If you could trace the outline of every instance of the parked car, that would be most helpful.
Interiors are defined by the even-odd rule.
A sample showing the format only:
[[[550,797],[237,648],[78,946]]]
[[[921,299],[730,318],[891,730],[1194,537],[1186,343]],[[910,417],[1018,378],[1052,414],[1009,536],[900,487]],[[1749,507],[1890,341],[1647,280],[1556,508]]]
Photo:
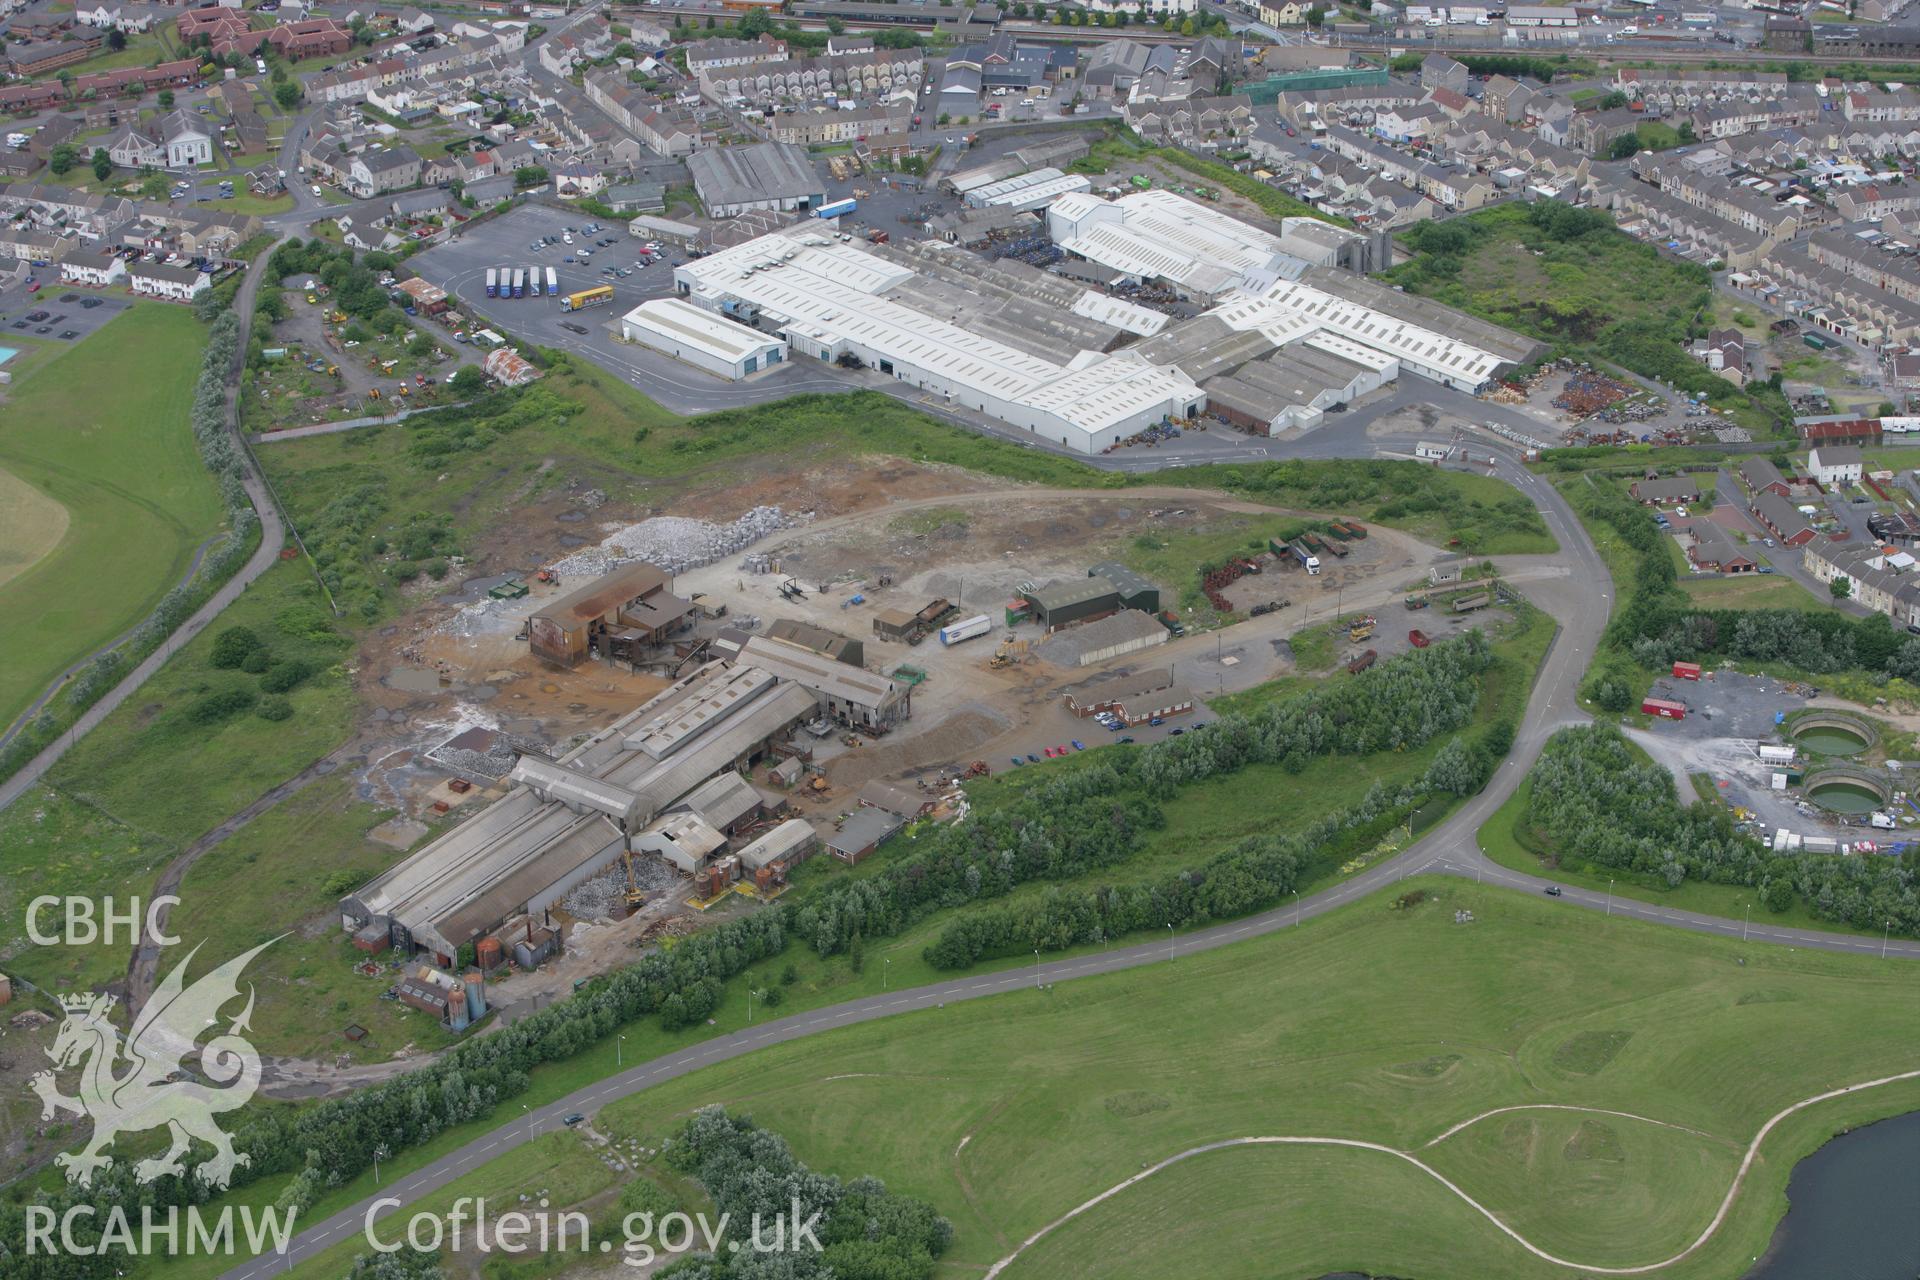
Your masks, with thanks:
[[[1544,893],[1548,896],[1552,896],[1557,897],[1562,896],[1563,890],[1558,885],[1550,885],[1545,888]]]

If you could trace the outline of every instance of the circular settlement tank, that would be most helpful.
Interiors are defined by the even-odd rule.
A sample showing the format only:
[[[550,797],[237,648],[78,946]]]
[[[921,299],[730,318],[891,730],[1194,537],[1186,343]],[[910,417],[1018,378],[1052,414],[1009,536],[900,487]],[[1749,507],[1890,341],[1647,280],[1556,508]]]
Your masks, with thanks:
[[[1865,814],[1885,806],[1891,797],[1892,787],[1889,779],[1884,775],[1852,765],[1837,764],[1811,773],[1805,779],[1805,795],[1815,804],[1831,812],[1849,815]]]
[[[1851,716],[1833,715],[1808,715],[1797,722],[1791,730],[1791,740],[1795,745],[1812,754],[1843,757],[1857,755],[1872,745],[1876,735],[1867,725]]]

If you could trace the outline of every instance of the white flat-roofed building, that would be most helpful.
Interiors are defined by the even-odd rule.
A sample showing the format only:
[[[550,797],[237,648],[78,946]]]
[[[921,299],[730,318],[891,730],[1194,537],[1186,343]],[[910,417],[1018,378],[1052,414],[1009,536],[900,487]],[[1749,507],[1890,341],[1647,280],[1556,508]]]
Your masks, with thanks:
[[[1074,314],[1121,329],[1142,337],[1150,337],[1162,331],[1170,321],[1168,314],[1119,298],[1088,289],[1071,307]]]
[[[1062,352],[1062,360],[1044,358],[894,300],[893,293],[910,290],[917,276],[911,266],[857,246],[836,242],[827,230],[804,225],[755,239],[675,268],[675,282],[690,301],[716,312],[729,305],[757,310],[762,328],[782,334],[796,353],[833,363],[849,355],[868,367],[1077,451],[1093,454],[1172,415],[1193,416],[1203,400],[1197,384],[1176,369],[1158,369],[1124,353]]]
[[[980,202],[983,207],[1004,208],[1019,212],[1042,209],[1066,194],[1086,192],[1091,189],[1091,180],[1084,175],[1062,173],[1054,169],[1044,181],[1024,183],[1016,188],[994,193]]]
[[[1054,200],[1046,209],[1049,235],[1063,250],[1141,280],[1165,279],[1196,295],[1214,296],[1253,280],[1265,279],[1302,261],[1287,253],[1279,238],[1199,202],[1156,189],[1131,193],[1111,201],[1089,194],[1065,194]]]
[[[788,343],[777,337],[763,333],[678,299],[650,299],[622,317],[622,338],[664,353],[721,378],[737,380],[785,361]]]
[[[1266,308],[1285,321],[1307,325],[1395,360],[1401,370],[1474,394],[1510,359],[1298,281],[1280,280],[1258,295],[1221,310],[1233,327],[1261,327],[1270,320]]]

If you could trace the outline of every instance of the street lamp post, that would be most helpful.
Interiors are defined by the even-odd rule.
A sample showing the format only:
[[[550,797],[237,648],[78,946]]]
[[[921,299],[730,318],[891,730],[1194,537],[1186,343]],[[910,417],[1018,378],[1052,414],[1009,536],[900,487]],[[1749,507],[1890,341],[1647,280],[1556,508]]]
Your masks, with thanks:
[[[619,1070],[623,1065],[623,1048],[625,1035],[618,1035],[616,1039],[616,1066]]]
[[[883,957],[883,991],[887,990],[890,979],[890,958]]]
[[[1040,980],[1040,952],[1038,948],[1034,948],[1034,952],[1036,964],[1036,988],[1039,988],[1042,984]]]
[[[372,1154],[376,1182],[377,1186],[380,1180],[379,1167],[380,1161],[390,1154],[385,1144],[380,1144],[375,1147]]]
[[[1881,955],[1882,960],[1886,958],[1892,922],[1890,918],[1887,923],[1886,928],[1883,932],[1883,945]]]
[[[1610,918],[1611,910],[1611,901],[1613,893],[1614,884],[1614,880],[1610,878],[1609,883],[1606,913]]]
[[[1175,942],[1174,925],[1170,921],[1167,926],[1169,930],[1169,955],[1170,961],[1175,958]]]
[[[1293,891],[1296,907],[1294,925],[1298,927],[1301,917],[1301,908],[1299,891],[1297,889]]]
[[[1745,904],[1743,916],[1743,942],[1748,940],[1750,922],[1751,902]]]

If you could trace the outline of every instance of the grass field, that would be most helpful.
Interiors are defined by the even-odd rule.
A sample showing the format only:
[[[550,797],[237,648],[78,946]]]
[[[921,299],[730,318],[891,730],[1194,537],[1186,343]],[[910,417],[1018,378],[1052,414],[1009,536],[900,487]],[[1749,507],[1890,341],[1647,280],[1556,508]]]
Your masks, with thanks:
[[[1784,574],[1763,575],[1748,574],[1725,577],[1709,581],[1682,581],[1679,586],[1693,601],[1705,608],[1722,609],[1810,609],[1829,604],[1818,600],[1795,579]]]
[[[205,333],[188,310],[153,304],[133,307],[87,341],[39,364],[13,387],[0,432],[0,467],[69,513],[65,537],[29,568],[0,587],[0,724],[9,723],[68,665],[128,631],[185,575],[197,547],[218,529],[219,496],[196,451],[187,416]]]
[[[894,1189],[930,1199],[957,1227],[941,1276],[974,1275],[1044,1223],[1154,1162],[1198,1144],[1254,1134],[1355,1138],[1417,1153],[1545,1250],[1598,1266],[1659,1261],[1698,1235],[1724,1194],[1740,1152],[1774,1112],[1827,1088],[1912,1069],[1920,1006],[1903,965],[1730,942],[1564,908],[1536,897],[1448,880],[1413,880],[1293,930],[1171,963],[904,1016],[768,1049],[606,1106],[595,1123],[608,1134],[658,1140],[695,1107],[718,1101],[785,1135],[812,1166],[846,1176],[870,1171]],[[1424,1278],[1565,1276],[1524,1252],[1424,1174],[1382,1152],[1256,1146],[1195,1157],[1111,1199],[1045,1240],[1004,1273],[1021,1277],[1152,1277],[1179,1274],[1307,1278],[1349,1269]],[[1791,1165],[1839,1127],[1920,1107],[1920,1084],[1886,1086],[1805,1111],[1776,1129],[1720,1233],[1698,1254],[1659,1276],[1723,1280],[1760,1253],[1781,1211]],[[1428,1147],[1444,1130],[1493,1108],[1545,1102],[1622,1111],[1643,1119],[1541,1110],[1490,1117]],[[338,1274],[339,1258],[293,1270],[300,1278]],[[1392,895],[1425,892],[1418,906],[1391,910]],[[470,1176],[503,1176],[517,1155]]]
[[[187,844],[342,742],[351,731],[354,698],[341,662],[350,654],[343,636],[325,631],[316,588],[303,565],[287,561],[269,571],[223,615],[65,756],[41,788],[0,815],[0,956],[14,952],[8,968],[43,984],[85,985],[110,979],[126,969],[124,946],[26,947],[23,902],[33,894],[145,895],[162,867]],[[264,677],[211,667],[207,660],[216,635],[230,626],[246,626],[259,633],[276,658],[306,662],[314,672],[286,696],[294,714],[272,722],[247,709],[208,723],[195,718],[194,705],[215,691],[257,688]],[[243,847],[293,862],[317,888],[334,869],[358,866],[351,846],[332,832],[310,844],[260,845],[251,837]],[[224,906],[249,912],[255,929],[293,924],[285,909],[307,898],[253,893],[235,895]]]

